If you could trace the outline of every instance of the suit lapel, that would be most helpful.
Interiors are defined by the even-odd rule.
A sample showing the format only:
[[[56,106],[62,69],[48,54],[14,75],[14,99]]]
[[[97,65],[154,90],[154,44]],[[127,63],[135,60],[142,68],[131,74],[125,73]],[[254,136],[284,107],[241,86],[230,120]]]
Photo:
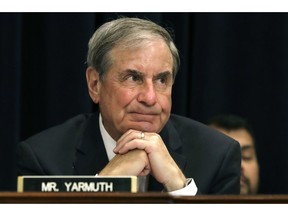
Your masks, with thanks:
[[[83,132],[83,136],[79,144],[76,149],[76,155],[74,165],[74,173],[78,175],[94,175],[100,172],[105,166],[108,162],[108,158],[106,152],[106,151],[101,135],[99,127],[99,113],[97,112],[88,118],[86,127],[85,127]]]
[[[176,130],[174,126],[171,122],[171,120],[168,121],[168,122],[161,132],[160,135],[165,143],[170,154],[181,170],[183,171],[185,167],[186,163],[186,157],[184,157],[181,153],[183,144],[179,134],[177,130]]]

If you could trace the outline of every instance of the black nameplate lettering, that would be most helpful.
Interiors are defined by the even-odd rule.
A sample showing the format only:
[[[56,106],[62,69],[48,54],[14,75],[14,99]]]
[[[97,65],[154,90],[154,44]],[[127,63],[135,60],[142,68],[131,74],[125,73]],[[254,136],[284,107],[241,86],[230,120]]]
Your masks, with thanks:
[[[135,176],[81,176],[18,176],[17,191],[20,192],[80,192],[133,192],[137,192],[137,177]]]

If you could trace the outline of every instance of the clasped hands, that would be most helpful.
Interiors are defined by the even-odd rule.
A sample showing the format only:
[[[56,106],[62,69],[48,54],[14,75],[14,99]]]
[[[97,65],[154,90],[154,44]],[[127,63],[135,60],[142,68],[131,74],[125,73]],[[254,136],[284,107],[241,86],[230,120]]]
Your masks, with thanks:
[[[178,166],[170,155],[160,135],[156,133],[147,132],[143,132],[131,129],[124,133],[117,142],[114,150],[115,156],[104,168],[99,174],[99,176],[144,176],[150,174],[160,183],[162,183],[167,191],[172,191],[180,189],[184,187],[186,182],[186,178]]]

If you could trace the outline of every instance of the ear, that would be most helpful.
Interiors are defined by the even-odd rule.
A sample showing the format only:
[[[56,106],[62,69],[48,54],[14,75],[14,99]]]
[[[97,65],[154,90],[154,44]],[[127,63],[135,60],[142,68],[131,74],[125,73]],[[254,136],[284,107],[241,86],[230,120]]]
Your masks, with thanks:
[[[90,67],[89,66],[86,70],[86,77],[89,94],[94,103],[96,104],[98,103],[100,98],[99,99],[100,91],[100,86],[101,84],[99,74],[94,68]]]

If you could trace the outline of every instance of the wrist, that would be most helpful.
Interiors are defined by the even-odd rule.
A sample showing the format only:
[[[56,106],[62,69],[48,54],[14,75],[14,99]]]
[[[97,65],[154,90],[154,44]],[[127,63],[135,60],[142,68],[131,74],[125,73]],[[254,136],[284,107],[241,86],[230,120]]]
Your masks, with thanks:
[[[175,191],[183,188],[186,187],[187,183],[186,178],[184,177],[182,178],[181,178],[177,180],[174,179],[166,184],[164,186],[167,192]]]

